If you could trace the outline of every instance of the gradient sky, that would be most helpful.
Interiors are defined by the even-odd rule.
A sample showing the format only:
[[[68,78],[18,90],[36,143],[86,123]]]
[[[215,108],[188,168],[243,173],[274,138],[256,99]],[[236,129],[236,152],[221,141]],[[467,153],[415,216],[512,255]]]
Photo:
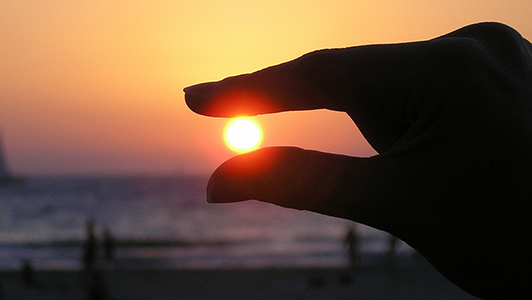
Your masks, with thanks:
[[[198,174],[209,173],[220,163],[233,155],[223,144],[222,132],[227,120],[202,117],[189,111],[184,102],[182,87],[205,81],[218,80],[231,75],[251,72],[264,67],[290,60],[310,51],[323,48],[429,39],[472,23],[491,20],[503,22],[517,29],[526,37],[532,38],[532,1],[457,0],[443,1],[412,0],[392,1],[366,0],[269,0],[261,1],[239,0],[210,1],[198,0],[115,0],[105,1],[83,0],[1,0],[0,5],[0,124],[5,152],[12,170],[19,174],[64,174],[177,173]],[[332,152],[364,156],[373,155],[372,151],[345,114],[321,111],[287,113],[257,117],[264,130],[264,145],[292,145]]]

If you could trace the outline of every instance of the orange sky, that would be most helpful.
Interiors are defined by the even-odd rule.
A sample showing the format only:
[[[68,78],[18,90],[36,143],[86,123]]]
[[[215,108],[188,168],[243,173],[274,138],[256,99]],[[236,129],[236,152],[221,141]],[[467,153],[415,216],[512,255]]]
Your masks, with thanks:
[[[2,130],[4,147],[12,170],[19,174],[182,173],[209,173],[220,163],[233,155],[223,144],[222,131],[227,121],[194,115],[184,104],[182,88],[195,83],[221,79],[227,76],[248,72],[295,58],[309,51],[322,48],[428,39],[472,23],[489,20],[501,21],[516,28],[526,37],[532,37],[532,1],[455,0],[447,1],[408,0],[396,1],[361,0],[355,1],[333,0],[269,0],[261,1],[239,0],[210,1],[196,0],[127,0],[105,1],[83,0],[2,0],[0,4],[0,126]],[[322,111],[282,114],[258,117],[265,133],[263,145],[293,145],[332,152],[367,156],[373,153],[345,114]]]

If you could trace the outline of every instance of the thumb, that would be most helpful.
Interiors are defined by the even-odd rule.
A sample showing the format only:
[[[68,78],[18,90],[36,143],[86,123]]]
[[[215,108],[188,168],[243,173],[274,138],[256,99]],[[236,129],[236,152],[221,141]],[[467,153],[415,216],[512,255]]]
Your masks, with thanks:
[[[274,147],[260,149],[256,151],[236,156],[222,164],[212,175],[207,188],[209,202],[218,203],[236,202],[253,199],[272,203],[282,206],[291,208],[311,210],[323,199],[330,197],[343,169],[342,159],[333,155],[291,147]]]
[[[381,187],[377,179],[380,174],[371,174],[372,165],[367,158],[358,158],[290,147],[274,147],[260,149],[256,151],[236,156],[222,164],[211,176],[207,189],[208,201],[212,203],[225,203],[249,200],[256,200],[271,203],[285,207],[311,211],[324,214],[354,220],[378,228],[383,228],[382,220],[389,222],[392,217],[386,215],[382,208],[388,207],[379,201],[373,201],[374,195],[383,193]]]

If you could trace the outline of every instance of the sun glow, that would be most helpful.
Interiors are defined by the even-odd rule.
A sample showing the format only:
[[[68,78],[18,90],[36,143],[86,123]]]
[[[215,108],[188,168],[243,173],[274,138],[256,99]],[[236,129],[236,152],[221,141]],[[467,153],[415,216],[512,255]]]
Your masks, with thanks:
[[[233,151],[239,153],[250,151],[258,148],[262,140],[262,132],[259,126],[255,122],[248,118],[237,118],[230,121],[227,125],[224,132],[224,139],[227,146]]]

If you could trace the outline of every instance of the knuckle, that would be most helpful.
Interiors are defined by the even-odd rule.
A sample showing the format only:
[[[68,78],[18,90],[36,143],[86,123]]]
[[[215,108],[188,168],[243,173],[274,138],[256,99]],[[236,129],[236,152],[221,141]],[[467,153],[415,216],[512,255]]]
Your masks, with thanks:
[[[516,30],[503,24],[497,23],[482,23],[466,27],[443,37],[450,42],[447,51],[453,53],[462,67],[488,68],[492,69],[494,68],[505,73],[512,74],[529,74],[532,67],[532,56],[530,52],[530,43],[523,38]]]

